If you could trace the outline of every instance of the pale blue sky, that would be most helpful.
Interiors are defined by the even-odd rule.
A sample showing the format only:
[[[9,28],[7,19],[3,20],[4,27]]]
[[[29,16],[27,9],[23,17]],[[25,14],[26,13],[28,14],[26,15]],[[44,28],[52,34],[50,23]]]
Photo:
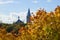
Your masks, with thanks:
[[[49,11],[53,11],[55,7],[58,5],[60,6],[60,0],[0,0],[0,13],[2,15],[0,18],[4,16],[8,16],[8,15],[11,16],[9,15],[11,13],[12,14],[14,12],[15,14],[19,14],[19,13],[21,14],[20,12],[23,12],[23,13],[28,10],[28,8],[30,8],[32,12],[33,11],[34,12],[34,11],[37,11],[39,8],[44,8],[45,10],[49,12]],[[1,19],[0,20],[4,20],[3,18]],[[22,15],[24,15],[22,14]],[[23,19],[25,19],[23,18]],[[22,18],[21,18],[22,19]],[[7,20],[7,19],[6,20]]]
[[[11,0],[12,2],[9,3],[4,3],[4,2],[7,2],[10,1],[10,0],[5,0],[5,1],[3,0],[2,2],[3,2],[2,4],[0,3],[0,13],[3,13],[3,14],[8,14],[9,12],[12,12],[15,11],[15,12],[21,12],[21,11],[25,11],[26,10],[27,11],[28,8],[30,8],[31,10],[36,11],[38,8],[45,8],[45,10],[49,11],[54,10],[54,9],[57,5],[60,5],[60,0],[50,0],[49,2],[48,0]],[[4,2],[3,1],[4,1]]]

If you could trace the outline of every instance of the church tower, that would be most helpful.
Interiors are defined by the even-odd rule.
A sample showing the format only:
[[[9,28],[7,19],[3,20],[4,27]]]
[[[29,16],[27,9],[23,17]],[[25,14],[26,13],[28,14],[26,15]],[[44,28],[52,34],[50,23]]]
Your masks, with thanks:
[[[30,13],[30,9],[28,9],[27,18],[27,23],[31,22],[30,21],[30,18],[31,14]]]

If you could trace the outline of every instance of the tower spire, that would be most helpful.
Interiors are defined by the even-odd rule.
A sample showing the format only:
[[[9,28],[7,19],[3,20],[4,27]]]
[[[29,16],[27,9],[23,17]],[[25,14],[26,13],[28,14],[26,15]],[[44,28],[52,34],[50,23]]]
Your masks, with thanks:
[[[27,23],[31,22],[30,21],[30,16],[31,16],[30,12],[30,8],[28,9],[27,18]]]

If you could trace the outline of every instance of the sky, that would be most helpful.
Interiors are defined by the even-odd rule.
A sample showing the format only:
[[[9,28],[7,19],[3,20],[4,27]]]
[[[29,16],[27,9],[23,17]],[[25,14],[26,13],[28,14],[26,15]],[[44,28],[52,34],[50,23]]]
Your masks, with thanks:
[[[20,20],[23,20],[21,21],[26,22],[26,17],[28,9],[29,7],[31,11],[31,12],[35,12],[40,8],[44,8],[47,12],[54,11],[54,10],[57,6],[58,4],[60,7],[60,0],[0,0],[0,22],[8,23],[12,23],[16,21],[17,21],[18,18],[16,17],[20,16]]]

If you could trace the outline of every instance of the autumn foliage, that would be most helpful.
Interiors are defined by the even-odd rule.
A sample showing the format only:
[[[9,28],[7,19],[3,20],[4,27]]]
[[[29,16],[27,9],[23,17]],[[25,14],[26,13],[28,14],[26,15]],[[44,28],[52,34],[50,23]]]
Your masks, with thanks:
[[[19,27],[19,25],[18,25],[15,27],[13,27],[18,29],[16,32],[18,32],[18,34],[15,33],[15,31],[16,30],[13,30],[10,32],[9,33],[6,31],[7,27],[3,26],[4,27],[0,27],[0,40],[60,40],[60,6],[57,6],[54,11],[48,12],[47,12],[43,9],[39,9],[36,13],[36,15],[32,14],[34,15],[30,17],[31,22],[26,24],[24,27]]]

